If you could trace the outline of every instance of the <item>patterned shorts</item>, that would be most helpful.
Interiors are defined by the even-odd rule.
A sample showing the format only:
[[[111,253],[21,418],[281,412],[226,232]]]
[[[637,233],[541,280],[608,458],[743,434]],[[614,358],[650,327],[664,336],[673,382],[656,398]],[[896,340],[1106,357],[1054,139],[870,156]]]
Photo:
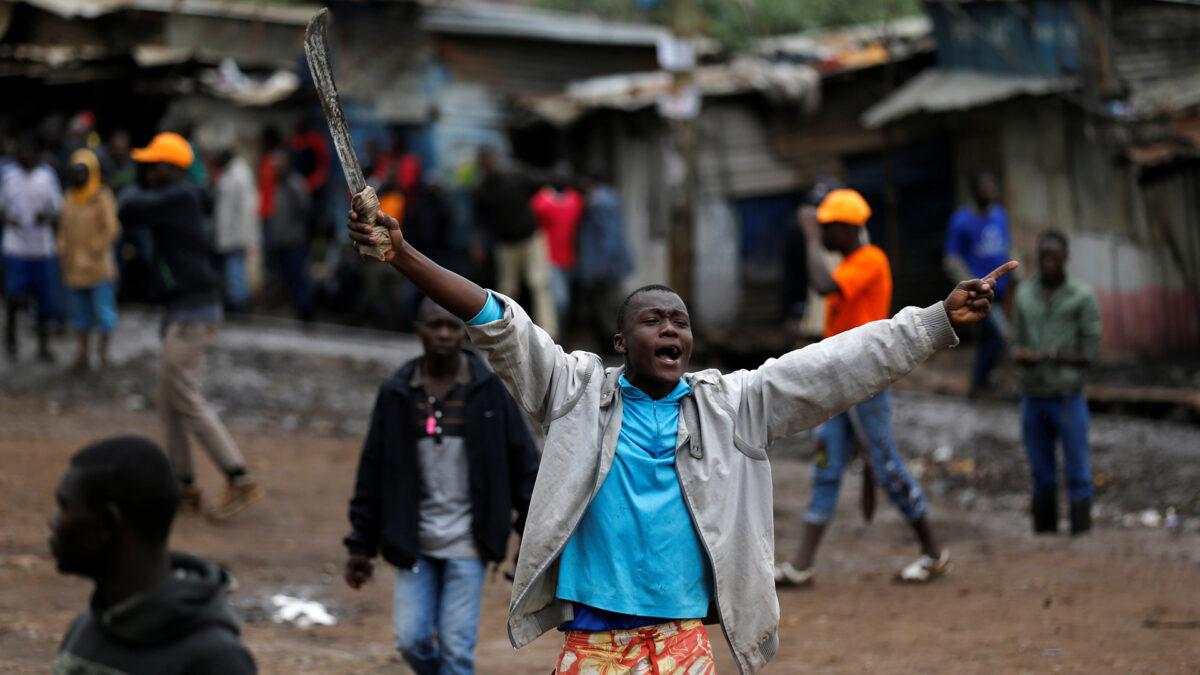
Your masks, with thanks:
[[[568,631],[555,671],[557,675],[715,675],[715,664],[707,634],[699,619],[687,619],[631,630],[607,631]]]

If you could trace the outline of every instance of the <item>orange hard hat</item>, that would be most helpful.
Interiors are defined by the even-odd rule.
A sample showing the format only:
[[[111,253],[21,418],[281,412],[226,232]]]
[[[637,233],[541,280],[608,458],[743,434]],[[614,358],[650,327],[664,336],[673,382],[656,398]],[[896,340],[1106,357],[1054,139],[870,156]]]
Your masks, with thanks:
[[[156,135],[146,147],[132,150],[130,154],[131,158],[138,162],[145,163],[168,163],[186,169],[193,163],[195,156],[191,147],[185,139],[177,133],[169,132],[164,132]]]
[[[839,189],[830,192],[823,200],[817,210],[817,219],[821,224],[839,222],[857,226],[865,226],[871,215],[871,210],[865,199],[856,191],[851,189]]]

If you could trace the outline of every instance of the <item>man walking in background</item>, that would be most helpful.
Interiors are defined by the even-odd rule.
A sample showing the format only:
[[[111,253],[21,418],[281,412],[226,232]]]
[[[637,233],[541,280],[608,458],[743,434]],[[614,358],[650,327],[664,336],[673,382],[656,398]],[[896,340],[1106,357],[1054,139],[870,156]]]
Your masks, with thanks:
[[[500,292],[511,297],[517,297],[523,279],[532,297],[533,320],[553,337],[559,334],[551,285],[547,248],[544,235],[538,228],[528,202],[537,189],[532,182],[517,173],[501,171],[493,149],[485,148],[480,152],[478,162],[484,176],[475,193],[475,214],[481,228],[496,240],[497,287]]]
[[[147,147],[134,150],[131,157],[145,167],[146,187],[130,186],[120,198],[118,216],[126,228],[146,228],[152,233],[155,258],[153,268],[159,272],[165,311],[163,321],[163,344],[158,382],[158,403],[165,431],[167,451],[181,486],[183,510],[195,512],[201,511],[201,492],[196,486],[188,434],[194,435],[225,475],[227,484],[219,502],[206,513],[215,520],[232,517],[263,497],[263,489],[248,475],[243,458],[229,432],[204,398],[202,383],[205,353],[215,337],[223,318],[219,279],[210,262],[201,193],[185,176],[195,157],[185,138],[169,131],[155,136]]]
[[[99,159],[90,149],[78,149],[69,158],[68,178],[71,184],[63,209],[57,237],[64,283],[67,289],[69,311],[79,337],[79,349],[74,368],[81,372],[89,369],[89,335],[94,331],[99,333],[98,355],[101,367],[107,367],[110,336],[116,327],[117,317],[114,283],[116,274],[113,245],[120,232],[115,199],[110,189],[102,184]]]
[[[564,163],[555,168],[553,182],[544,186],[531,198],[529,207],[547,243],[551,284],[557,322],[560,331],[565,331],[571,304],[571,289],[577,261],[577,233],[579,222],[585,207],[584,198],[577,190],[568,185],[570,178],[569,169]]]
[[[227,149],[217,154],[216,163],[219,173],[215,187],[213,216],[214,238],[214,251],[220,260],[225,284],[225,299],[228,306],[234,309],[244,309],[251,299],[246,270],[248,254],[257,260],[261,244],[261,225],[258,215],[258,195],[251,166],[244,158]]]
[[[96,584],[88,606],[69,626],[51,670],[56,675],[251,675],[256,672],[254,660],[239,640],[240,621],[224,600],[232,577],[216,564],[197,557],[167,550],[170,528],[180,504],[180,493],[164,453],[148,439],[130,436],[101,440],[75,453],[54,495],[58,510],[50,520],[52,552],[59,572],[87,577]]]
[[[603,171],[593,170],[585,181],[586,206],[579,228],[579,251],[585,253],[578,258],[578,272],[589,329],[597,346],[597,353],[613,352],[611,319],[621,299],[617,296],[621,283],[633,270],[633,264],[624,235],[624,222],[620,199],[616,192],[606,181]]]
[[[784,562],[776,568],[777,585],[810,586],[814,581],[813,563],[823,535],[834,516],[843,473],[849,461],[857,426],[866,439],[869,466],[891,500],[912,526],[921,546],[921,557],[900,571],[897,580],[922,584],[946,573],[949,567],[949,552],[938,545],[927,519],[928,506],[919,484],[911,477],[897,451],[891,424],[891,389],[883,390],[829,420],[816,430],[817,445],[814,457],[814,488],[806,515],[803,539],[793,562]],[[862,244],[860,235],[872,212],[859,193],[845,188],[829,192],[815,212],[821,229],[807,225],[808,266],[813,287],[826,297],[825,339],[872,322],[891,317],[892,277],[887,257],[879,247]],[[820,253],[823,248],[843,254],[843,261],[831,273]]]
[[[347,584],[358,590],[373,574],[371,559],[378,553],[398,568],[393,619],[396,649],[418,675],[458,675],[472,673],[485,565],[505,558],[510,527],[521,533],[538,467],[538,452],[521,413],[497,376],[472,354],[461,350],[466,333],[462,321],[431,301],[421,303],[416,328],[425,354],[402,367],[380,390],[361,457],[349,516],[354,529],[344,542],[350,553],[345,572]],[[515,508],[517,522],[509,520]]]
[[[1011,345],[1018,371],[1023,435],[1032,475],[1032,516],[1034,533],[1052,533],[1058,531],[1057,500],[1058,471],[1055,448],[1061,438],[1070,508],[1071,534],[1082,534],[1091,528],[1090,506],[1094,489],[1089,464],[1089,415],[1083,390],[1085,370],[1099,358],[1102,327],[1099,302],[1092,288],[1065,273],[1069,244],[1061,233],[1047,230],[1038,239],[1038,273],[1017,289]]]
[[[0,180],[0,250],[3,256],[4,283],[3,289],[6,300],[5,347],[9,359],[14,360],[18,357],[17,315],[19,310],[28,306],[30,300],[34,302],[39,360],[52,363],[55,359],[49,348],[50,326],[56,315],[60,283],[53,226],[62,208],[62,194],[59,181],[53,169],[39,161],[34,139],[27,137],[19,140],[16,163],[5,168]]]
[[[1011,259],[1015,259],[1006,211],[998,201],[999,192],[995,177],[986,171],[972,175],[970,182],[973,203],[959,208],[950,219],[945,238],[943,265],[945,272],[951,280],[984,274]],[[972,372],[969,393],[973,397],[987,388],[991,372],[1003,354],[1006,326],[1003,312],[993,312],[980,324],[980,337]],[[995,291],[997,303],[1006,310],[1011,304],[1010,287],[1016,280],[1006,277],[999,280]]]

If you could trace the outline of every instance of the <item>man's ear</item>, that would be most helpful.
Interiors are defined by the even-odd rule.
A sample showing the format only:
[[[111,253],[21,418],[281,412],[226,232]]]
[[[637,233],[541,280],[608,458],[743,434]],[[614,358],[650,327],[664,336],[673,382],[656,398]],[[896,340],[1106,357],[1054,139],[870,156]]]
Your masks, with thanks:
[[[99,534],[102,539],[109,540],[116,538],[116,534],[124,525],[124,519],[120,507],[112,503],[107,503],[101,511],[97,514],[102,524],[102,530]]]
[[[617,353],[623,355],[627,353],[624,334],[622,333],[616,333],[613,338],[613,344]]]

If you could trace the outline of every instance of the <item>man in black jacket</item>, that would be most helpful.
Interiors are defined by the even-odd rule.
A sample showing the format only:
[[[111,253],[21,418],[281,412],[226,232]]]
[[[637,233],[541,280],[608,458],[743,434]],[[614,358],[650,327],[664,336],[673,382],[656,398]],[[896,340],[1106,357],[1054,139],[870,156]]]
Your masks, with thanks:
[[[473,355],[461,350],[466,330],[459,319],[427,299],[418,310],[416,329],[425,354],[402,367],[379,391],[361,458],[349,515],[354,530],[343,540],[350,554],[344,575],[349,586],[358,590],[373,574],[371,559],[378,553],[398,568],[393,618],[396,647],[417,675],[472,673],[485,564],[504,559],[510,527],[521,533],[538,467],[538,452],[522,414],[495,374]]]
[[[194,153],[184,137],[166,131],[155,136],[147,147],[134,150],[131,157],[142,165],[145,186],[129,186],[118,201],[118,216],[125,230],[145,229],[151,233],[154,246],[154,268],[158,274],[164,303],[163,342],[158,381],[158,403],[166,437],[166,448],[180,484],[184,511],[200,512],[202,495],[194,483],[194,473],[188,434],[194,435],[226,476],[227,484],[219,502],[206,512],[212,519],[230,518],[261,498],[264,490],[247,474],[244,460],[229,432],[204,397],[201,383],[205,353],[223,320],[220,280],[205,252],[209,250],[202,194],[186,177],[185,170],[194,162]]]
[[[53,666],[53,674],[72,675],[251,675],[257,671],[253,659],[238,639],[240,622],[224,600],[231,578],[221,567],[197,557],[167,551],[166,542],[181,497],[166,456],[152,441],[137,437],[119,437],[97,442],[74,454],[55,494],[58,509],[50,522],[52,533],[50,546],[60,572],[88,577],[96,583],[89,606],[70,625]]]

